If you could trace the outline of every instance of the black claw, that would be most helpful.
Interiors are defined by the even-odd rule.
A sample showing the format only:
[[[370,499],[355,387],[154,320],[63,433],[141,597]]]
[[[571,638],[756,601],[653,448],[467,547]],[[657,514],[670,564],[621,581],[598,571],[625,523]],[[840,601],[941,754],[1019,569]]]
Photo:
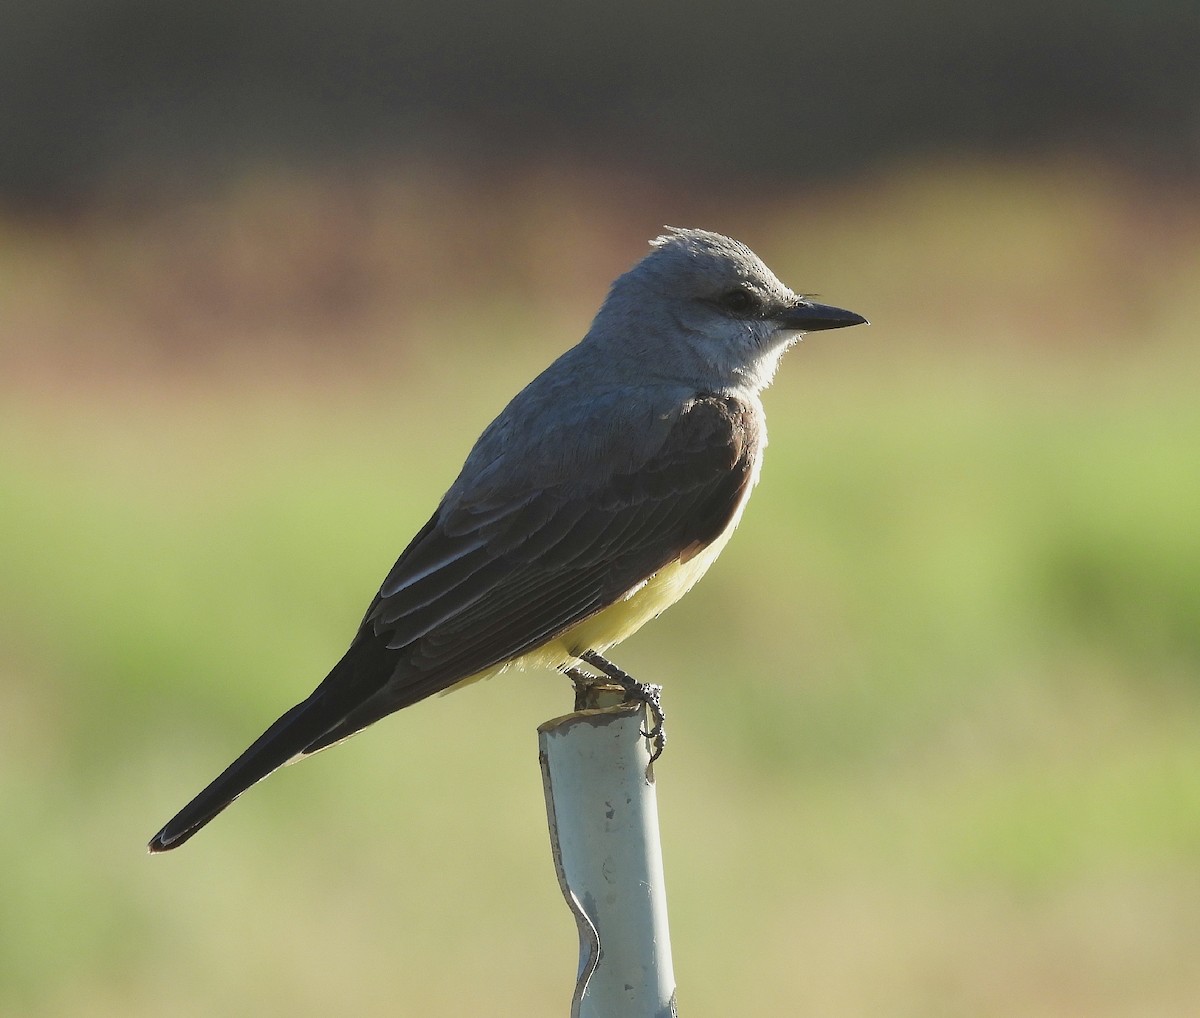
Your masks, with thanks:
[[[641,730],[641,734],[651,741],[653,747],[650,758],[651,763],[658,759],[664,751],[666,739],[664,720],[661,707],[656,704],[647,701],[647,706],[655,718],[656,723],[650,731]]]
[[[658,685],[641,683],[596,652],[589,650],[580,654],[580,659],[598,669],[605,676],[620,685],[625,690],[625,702],[636,702],[645,704],[653,719],[653,727],[648,731],[642,729],[641,734],[652,742],[650,762],[654,763],[662,754],[666,743],[665,716],[661,700],[662,687]],[[580,674],[577,669],[563,669],[578,683],[576,676]]]

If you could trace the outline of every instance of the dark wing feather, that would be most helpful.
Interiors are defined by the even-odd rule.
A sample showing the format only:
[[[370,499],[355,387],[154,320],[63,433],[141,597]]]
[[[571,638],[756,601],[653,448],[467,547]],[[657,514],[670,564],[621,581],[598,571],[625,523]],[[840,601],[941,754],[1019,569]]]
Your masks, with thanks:
[[[729,397],[701,397],[681,416],[655,459],[613,476],[600,488],[585,483],[544,490],[514,503],[508,512],[491,511],[476,529],[433,525],[408,563],[401,559],[366,615],[356,643],[371,644],[383,640],[396,654],[396,667],[375,693],[305,750],[311,753],[336,742],[383,716],[444,689],[466,677],[532,650],[605,608],[668,563],[707,545],[724,531],[744,494],[760,442],[752,409]],[[405,583],[411,563],[453,559],[454,582],[444,582],[439,572]],[[455,548],[473,549],[455,559]],[[437,626],[426,625],[436,615]]]

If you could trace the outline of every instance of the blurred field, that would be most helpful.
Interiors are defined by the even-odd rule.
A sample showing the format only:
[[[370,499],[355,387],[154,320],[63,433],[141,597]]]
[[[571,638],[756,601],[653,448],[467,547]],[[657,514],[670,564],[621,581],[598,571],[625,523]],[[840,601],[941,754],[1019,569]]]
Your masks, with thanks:
[[[583,332],[606,287],[664,222],[726,230],[751,243],[788,283],[869,315],[872,328],[811,338],[790,354],[766,399],[773,435],[762,485],[737,537],[708,580],[618,655],[634,675],[666,683],[673,739],[658,775],[681,1010],[689,1016],[1184,1016],[1200,1011],[1200,347],[1200,192],[1178,184],[1132,180],[1081,161],[1032,165],[901,167],[821,192],[718,198],[549,170],[491,182],[427,174],[294,178],[268,170],[213,193],[122,197],[68,222],[0,222],[0,754],[0,1013],[18,1015],[564,1014],[574,980],[575,932],[552,877],[533,729],[570,706],[567,683],[546,675],[514,676],[410,709],[322,758],[270,778],[177,855],[147,859],[145,839],[283,709],[308,692],[344,648],[376,584],[452,478],[476,433],[526,379]]]

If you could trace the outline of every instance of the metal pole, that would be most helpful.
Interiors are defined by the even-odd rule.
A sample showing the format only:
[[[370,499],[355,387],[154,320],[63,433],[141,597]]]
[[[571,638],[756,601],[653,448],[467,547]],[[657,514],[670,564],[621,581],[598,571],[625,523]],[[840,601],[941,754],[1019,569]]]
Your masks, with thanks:
[[[653,769],[642,729],[648,723],[642,705],[620,705],[621,689],[594,685],[585,692],[590,706],[539,726],[539,747],[553,855],[560,887],[577,923],[580,941],[579,969],[571,1010],[571,1018],[670,1018],[677,1015]]]

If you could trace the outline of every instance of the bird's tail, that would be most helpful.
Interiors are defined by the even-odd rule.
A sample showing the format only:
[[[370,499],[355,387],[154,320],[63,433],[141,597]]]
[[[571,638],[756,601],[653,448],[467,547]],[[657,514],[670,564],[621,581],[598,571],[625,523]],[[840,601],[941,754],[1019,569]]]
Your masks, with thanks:
[[[151,839],[148,846],[151,853],[164,852],[181,846],[247,789],[287,762],[300,755],[330,727],[329,714],[316,702],[322,693],[319,689],[311,697],[289,710],[275,722],[219,776],[204,789]]]

